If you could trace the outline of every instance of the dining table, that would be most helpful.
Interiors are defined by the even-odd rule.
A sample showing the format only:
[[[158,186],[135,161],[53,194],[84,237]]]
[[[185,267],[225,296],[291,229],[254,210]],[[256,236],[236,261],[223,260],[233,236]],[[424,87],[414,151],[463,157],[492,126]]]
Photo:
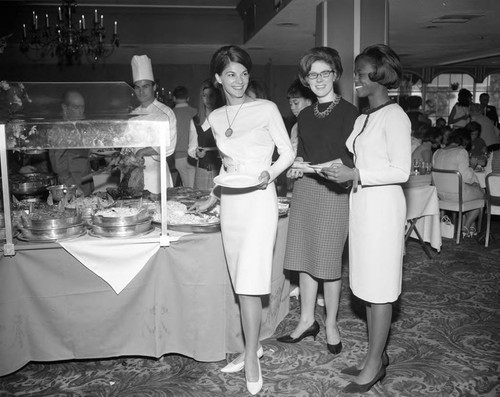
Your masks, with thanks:
[[[244,346],[239,305],[228,274],[221,235],[220,231],[209,233],[171,233],[170,246],[155,246],[152,235],[133,238],[109,240],[111,247],[105,254],[106,239],[95,238],[95,254],[82,255],[78,247],[78,239],[92,248],[92,238],[86,235],[67,243],[49,242],[36,244],[17,241],[15,256],[0,256],[0,376],[12,373],[31,361],[44,362],[81,359],[95,359],[124,356],[142,356],[157,358],[169,353],[181,354],[199,361],[213,362],[225,359],[227,353],[242,352]],[[279,218],[273,261],[271,294],[263,298],[263,309],[261,325],[261,339],[269,338],[289,311],[289,280],[284,276],[283,265],[288,223],[288,217]],[[121,263],[109,257],[120,248],[126,256]],[[141,261],[132,255],[140,250]]]
[[[474,171],[475,176],[476,176],[478,181],[481,188],[485,189],[486,187],[486,173],[483,169],[482,171]]]
[[[439,253],[442,245],[440,222],[440,215],[439,202],[436,187],[430,184],[403,186],[403,191],[406,199],[407,209],[407,225],[406,229],[405,240],[411,237],[418,239],[428,257],[432,258],[431,253],[426,243],[427,243]]]

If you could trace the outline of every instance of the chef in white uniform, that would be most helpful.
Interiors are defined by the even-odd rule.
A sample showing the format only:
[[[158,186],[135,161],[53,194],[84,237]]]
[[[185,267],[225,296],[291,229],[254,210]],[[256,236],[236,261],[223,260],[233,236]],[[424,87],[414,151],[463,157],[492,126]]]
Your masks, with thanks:
[[[151,59],[146,55],[134,55],[131,62],[135,94],[140,102],[140,106],[133,110],[131,114],[136,114],[143,119],[156,121],[161,120],[169,120],[169,140],[167,140],[166,155],[168,156],[174,153],[177,139],[176,122],[176,118],[174,112],[167,106],[156,99],[155,96],[156,85],[154,81]],[[144,189],[149,191],[154,194],[160,194],[160,165],[159,148],[145,147],[137,150],[136,155],[144,158],[145,162],[144,179]],[[167,187],[173,186],[171,175],[167,166]]]

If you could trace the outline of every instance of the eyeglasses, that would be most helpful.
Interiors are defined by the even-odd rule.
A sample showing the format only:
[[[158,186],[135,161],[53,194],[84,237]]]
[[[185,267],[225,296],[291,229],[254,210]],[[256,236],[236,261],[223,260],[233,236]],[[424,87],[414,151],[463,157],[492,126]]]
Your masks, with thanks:
[[[330,75],[331,74],[336,72],[332,70],[326,70],[319,73],[311,72],[308,75],[307,73],[307,78],[310,80],[315,80],[320,76],[324,79],[328,78]]]

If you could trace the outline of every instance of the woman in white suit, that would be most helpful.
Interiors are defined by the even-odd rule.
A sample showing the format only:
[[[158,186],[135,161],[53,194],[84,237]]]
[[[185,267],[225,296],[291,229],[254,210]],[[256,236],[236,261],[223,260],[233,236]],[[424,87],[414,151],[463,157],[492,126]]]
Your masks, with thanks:
[[[411,128],[410,121],[402,108],[389,98],[388,89],[398,87],[402,72],[398,56],[386,45],[375,45],[367,48],[355,58],[355,83],[358,96],[368,98],[370,109],[357,118],[352,132],[346,143],[347,148],[353,153],[355,168],[338,165],[322,170],[324,177],[339,182],[352,181],[353,187],[350,198],[349,234],[350,286],[353,293],[365,302],[369,337],[367,354],[357,366],[346,368],[341,372],[357,376],[343,391],[347,393],[358,393],[367,391],[385,376],[388,359],[385,349],[390,328],[393,302],[397,300],[401,292],[405,226],[406,220],[406,203],[401,184],[408,179],[411,169]]]

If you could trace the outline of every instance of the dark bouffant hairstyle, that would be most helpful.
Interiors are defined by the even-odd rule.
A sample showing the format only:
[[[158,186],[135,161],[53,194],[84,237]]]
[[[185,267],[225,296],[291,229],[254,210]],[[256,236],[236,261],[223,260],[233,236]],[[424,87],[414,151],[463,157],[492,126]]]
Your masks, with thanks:
[[[343,69],[340,56],[337,50],[333,49],[329,47],[314,47],[304,54],[301,59],[299,65],[299,76],[300,80],[304,86],[309,87],[309,82],[306,75],[310,72],[312,64],[317,61],[322,61],[328,64],[336,74],[335,80],[339,80],[343,72]]]
[[[463,88],[461,89],[460,89],[458,93],[458,97],[457,102],[462,106],[469,106],[471,102],[472,98],[472,92],[467,89]]]
[[[232,62],[239,63],[245,67],[250,74],[252,66],[252,61],[250,55],[244,50],[237,46],[231,45],[229,46],[223,46],[213,54],[210,64],[210,70],[213,75],[217,74],[220,75],[228,65]]]
[[[299,78],[298,78],[294,80],[290,86],[287,91],[287,99],[296,98],[300,98],[300,97],[311,100],[312,102],[316,102],[317,99],[313,92],[307,87],[304,86],[301,82]]]
[[[398,55],[389,47],[383,44],[376,44],[378,45],[373,45],[366,48],[355,58],[355,62],[361,59],[367,60],[374,67],[374,72],[370,73],[369,76],[370,80],[378,83],[389,89],[400,87],[399,86],[402,76],[402,66]]]

